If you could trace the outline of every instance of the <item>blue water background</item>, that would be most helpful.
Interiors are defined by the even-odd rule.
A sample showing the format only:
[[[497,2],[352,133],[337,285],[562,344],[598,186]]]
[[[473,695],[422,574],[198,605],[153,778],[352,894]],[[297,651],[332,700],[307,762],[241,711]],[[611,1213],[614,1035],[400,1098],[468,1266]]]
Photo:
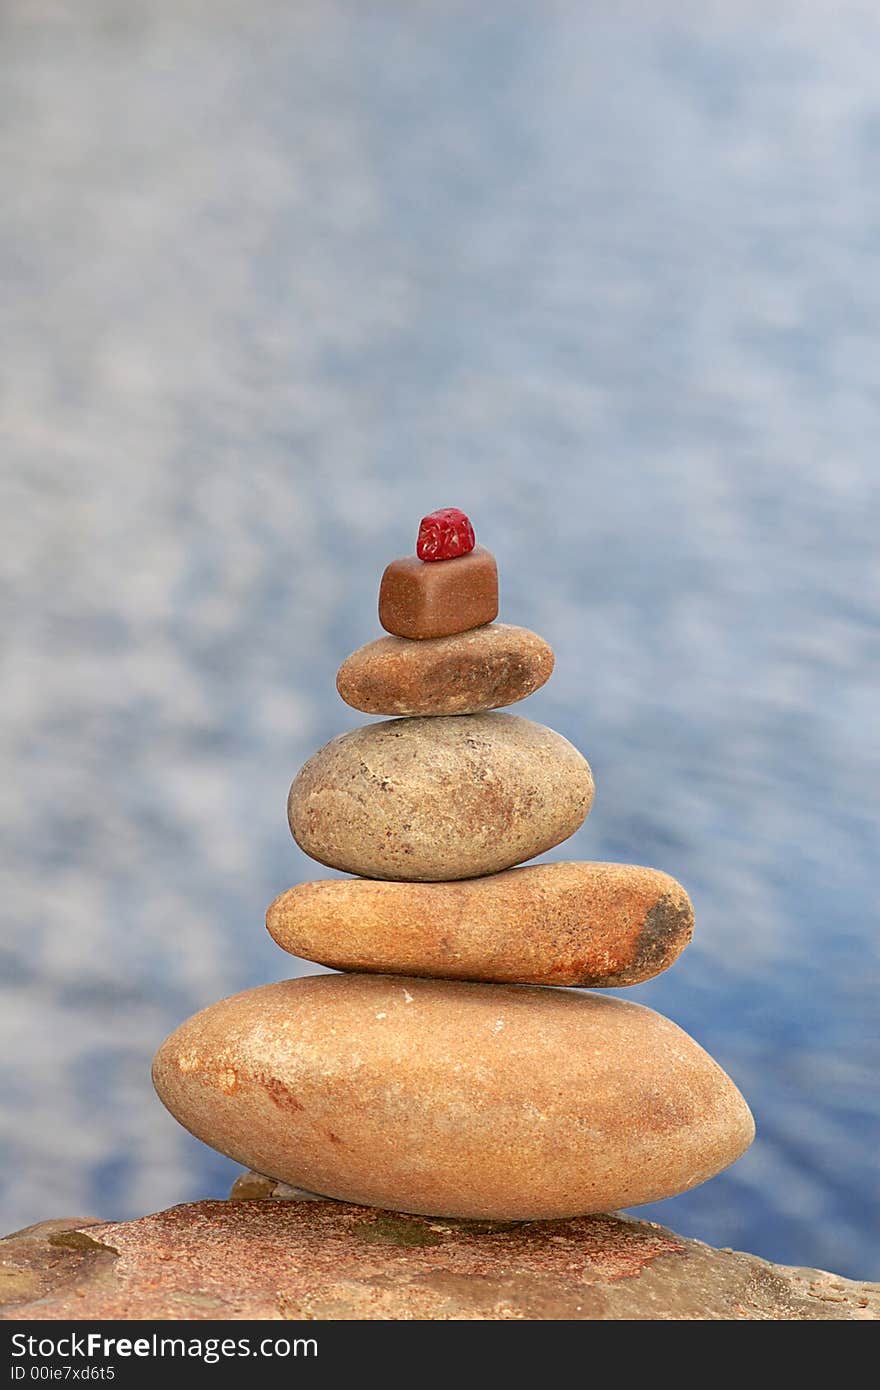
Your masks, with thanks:
[[[536,628],[556,647],[557,673],[521,712],[561,731],[590,757],[599,793],[586,827],[551,856],[635,860],[668,869],[690,889],[698,916],[694,944],[671,972],[632,993],[689,1029],[737,1080],[757,1115],[758,1142],[728,1174],[647,1213],[680,1231],[787,1262],[879,1276],[877,1185],[878,416],[880,412],[880,13],[869,5],[732,3],[329,3],[215,0],[8,0],[0,12],[0,358],[2,646],[2,1030],[0,1210],[4,1229],[53,1215],[122,1217],[226,1190],[237,1168],[184,1135],[152,1095],[148,1062],[161,1038],[197,1007],[292,969],[262,928],[265,905],[292,882],[322,874],[291,843],[283,808],[290,777],[318,745],[361,721],[334,694],[339,661],[378,632],[374,598],[383,564],[412,547],[418,517],[441,504],[465,507],[501,565],[504,619]]]

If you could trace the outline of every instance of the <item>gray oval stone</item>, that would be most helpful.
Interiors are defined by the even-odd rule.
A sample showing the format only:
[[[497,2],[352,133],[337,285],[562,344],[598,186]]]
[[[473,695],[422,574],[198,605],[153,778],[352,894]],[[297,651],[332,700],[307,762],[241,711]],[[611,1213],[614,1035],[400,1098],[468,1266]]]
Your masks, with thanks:
[[[369,878],[425,881],[456,880],[494,873],[527,860],[566,840],[584,821],[593,802],[594,786],[588,761],[563,737],[549,728],[513,715],[492,713],[453,717],[396,719],[370,724],[333,739],[310,758],[292,784],[288,801],[289,824],[294,838],[305,852],[323,864]]]

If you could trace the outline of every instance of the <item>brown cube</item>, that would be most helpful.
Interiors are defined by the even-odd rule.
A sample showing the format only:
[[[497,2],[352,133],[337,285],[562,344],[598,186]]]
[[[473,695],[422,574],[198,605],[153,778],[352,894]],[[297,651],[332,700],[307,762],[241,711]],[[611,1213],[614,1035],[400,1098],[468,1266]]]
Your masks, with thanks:
[[[498,578],[495,557],[485,548],[477,545],[470,553],[450,560],[426,563],[414,556],[402,557],[389,564],[382,577],[379,596],[379,621],[386,631],[396,636],[419,640],[454,635],[493,621],[498,613]]]

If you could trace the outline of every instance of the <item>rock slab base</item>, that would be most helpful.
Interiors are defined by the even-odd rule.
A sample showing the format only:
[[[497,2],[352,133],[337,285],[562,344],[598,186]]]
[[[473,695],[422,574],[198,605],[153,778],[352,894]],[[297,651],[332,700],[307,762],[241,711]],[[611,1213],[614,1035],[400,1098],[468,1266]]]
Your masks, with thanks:
[[[519,1223],[461,1222],[407,1216],[332,1201],[259,1199],[195,1202],[124,1223],[51,1220],[0,1240],[0,1317],[7,1319],[514,1320],[879,1320],[880,1285],[860,1283],[815,1270],[775,1266],[748,1254],[713,1249],[650,1223],[609,1214],[566,1221]],[[274,1185],[266,1179],[261,1190],[271,1197]]]

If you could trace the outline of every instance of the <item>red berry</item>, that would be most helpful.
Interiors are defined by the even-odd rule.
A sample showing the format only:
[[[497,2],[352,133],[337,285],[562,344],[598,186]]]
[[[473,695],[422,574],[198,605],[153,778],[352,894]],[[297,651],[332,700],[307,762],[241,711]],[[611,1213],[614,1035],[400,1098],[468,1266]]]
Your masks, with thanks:
[[[451,507],[438,510],[424,517],[420,523],[416,547],[418,558],[427,562],[447,560],[467,554],[475,548],[475,535],[470,520],[461,510]]]

